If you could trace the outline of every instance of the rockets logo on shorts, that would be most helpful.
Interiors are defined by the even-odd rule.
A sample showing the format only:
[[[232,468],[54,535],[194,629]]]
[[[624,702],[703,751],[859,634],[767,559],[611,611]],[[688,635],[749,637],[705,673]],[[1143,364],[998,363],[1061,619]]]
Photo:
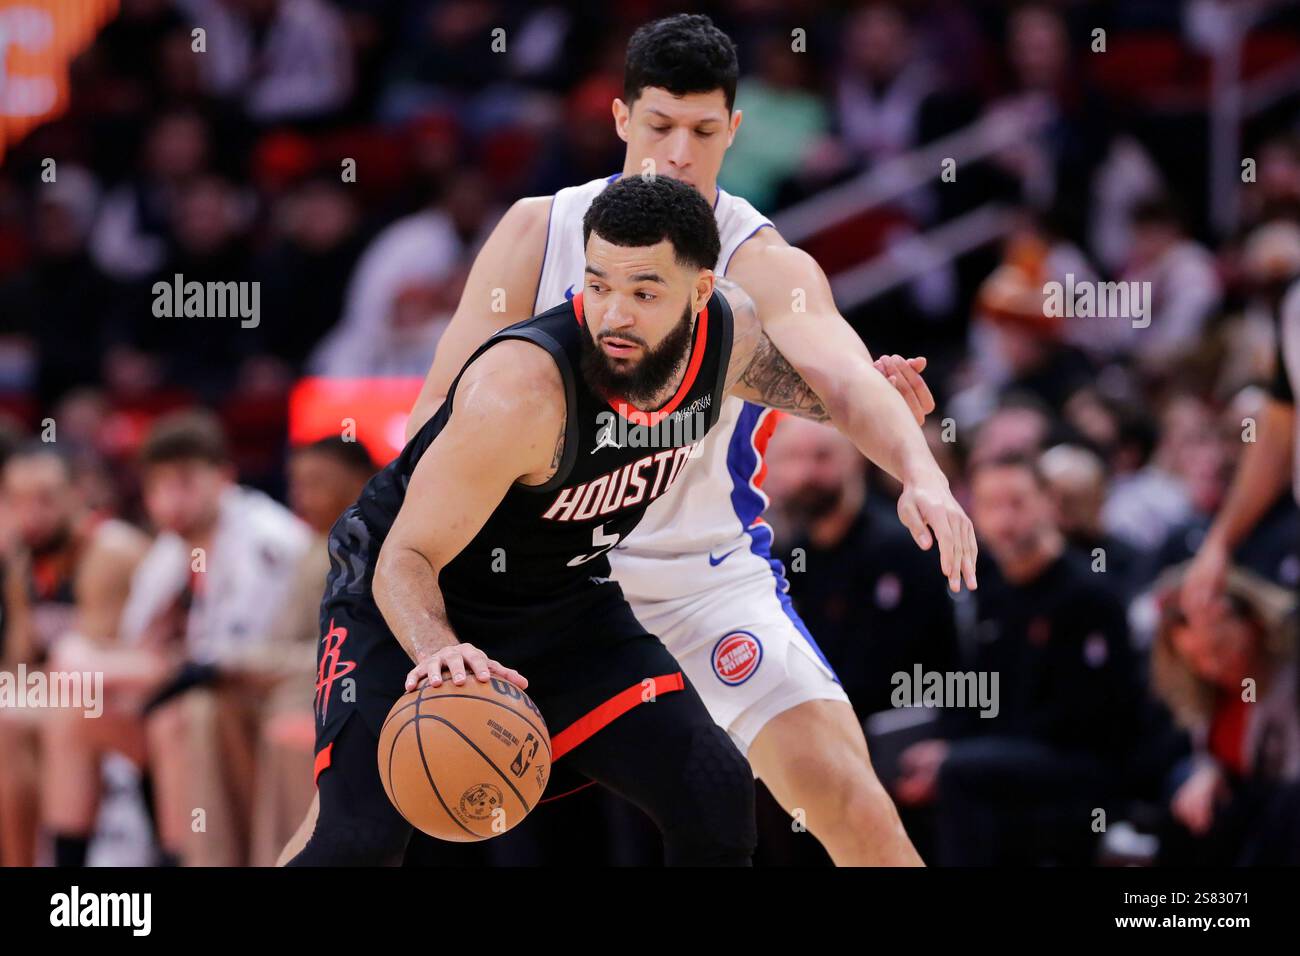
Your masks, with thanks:
[[[735,686],[743,683],[753,676],[761,663],[763,652],[761,643],[755,635],[742,631],[735,631],[726,635],[715,645],[712,655],[712,665],[716,675],[724,684]]]
[[[341,660],[341,648],[347,639],[348,630],[341,626],[337,626],[331,617],[330,629],[321,641],[322,647],[318,664],[318,680],[316,686],[315,707],[319,721],[324,725],[327,715],[331,692],[335,683],[356,669],[357,665],[355,661]]]
[[[696,443],[647,455],[616,470],[580,484],[562,489],[542,517],[549,520],[562,521],[583,521],[652,500],[666,492],[676,479],[698,443]]]

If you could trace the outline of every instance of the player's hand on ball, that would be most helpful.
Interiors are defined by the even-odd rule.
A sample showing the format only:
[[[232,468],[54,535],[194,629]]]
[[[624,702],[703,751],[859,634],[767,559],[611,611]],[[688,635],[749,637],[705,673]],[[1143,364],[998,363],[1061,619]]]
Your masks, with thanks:
[[[899,517],[922,550],[929,550],[934,540],[938,540],[941,570],[948,579],[950,590],[959,592],[963,578],[969,590],[977,589],[975,566],[978,551],[972,522],[952,495],[946,477],[936,468],[920,478],[905,482],[897,507]]]
[[[481,650],[468,643],[460,643],[443,647],[418,663],[407,675],[405,689],[410,692],[427,681],[429,686],[438,687],[444,682],[444,670],[454,684],[463,685],[469,672],[478,680],[485,683],[493,677],[503,678],[521,689],[527,689],[528,681],[520,673],[490,658]]]
[[[923,356],[905,359],[898,355],[883,355],[876,359],[873,365],[895,388],[907,403],[919,425],[923,425],[927,415],[934,411],[936,405],[934,397],[922,376],[928,362]]]

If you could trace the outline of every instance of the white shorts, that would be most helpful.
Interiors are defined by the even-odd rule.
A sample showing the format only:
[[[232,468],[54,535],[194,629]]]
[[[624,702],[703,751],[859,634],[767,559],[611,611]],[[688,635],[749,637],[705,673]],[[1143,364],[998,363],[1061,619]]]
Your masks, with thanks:
[[[777,590],[778,580],[764,560],[759,571],[729,582],[726,587],[684,599],[668,601],[631,601],[634,613],[647,630],[659,637],[678,661],[717,723],[726,730],[745,755],[762,727],[777,714],[810,700],[848,700],[845,692],[783,592]]]

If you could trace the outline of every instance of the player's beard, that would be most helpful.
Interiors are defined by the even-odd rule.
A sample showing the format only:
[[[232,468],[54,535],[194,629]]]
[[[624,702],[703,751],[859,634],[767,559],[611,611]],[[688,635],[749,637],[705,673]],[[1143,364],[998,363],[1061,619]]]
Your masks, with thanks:
[[[691,344],[693,328],[691,304],[688,300],[680,320],[656,347],[650,348],[636,335],[611,331],[598,333],[594,342],[590,335],[582,336],[581,372],[589,386],[600,395],[621,397],[634,404],[643,404],[653,401],[667,386],[681,366]],[[629,368],[620,369],[600,346],[598,340],[603,337],[621,338],[639,345],[643,351],[642,358]]]

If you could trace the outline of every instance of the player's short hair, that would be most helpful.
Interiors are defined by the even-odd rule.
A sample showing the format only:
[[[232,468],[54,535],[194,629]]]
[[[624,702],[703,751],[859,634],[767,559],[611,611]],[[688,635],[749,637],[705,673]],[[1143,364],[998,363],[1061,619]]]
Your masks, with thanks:
[[[625,64],[624,99],[631,106],[646,87],[660,87],[677,96],[723,90],[728,111],[733,109],[739,70],[735,45],[725,33],[716,27],[708,16],[696,14],[680,14],[653,21],[637,29],[629,40]]]
[[[310,443],[296,447],[293,451],[294,456],[305,454],[320,454],[337,462],[350,471],[365,476],[370,476],[378,470],[369,452],[363,444],[356,441],[347,441],[336,435],[322,438]]]
[[[623,247],[653,246],[666,239],[672,244],[678,263],[708,270],[715,268],[720,252],[720,240],[713,211],[701,194],[691,186],[666,176],[634,176],[621,178],[603,190],[590,205],[583,219],[584,245],[593,232],[612,244]]]
[[[230,458],[223,429],[217,417],[206,410],[189,409],[164,415],[154,423],[140,449],[139,460],[143,467],[184,462],[197,461],[219,466],[229,464]]]

